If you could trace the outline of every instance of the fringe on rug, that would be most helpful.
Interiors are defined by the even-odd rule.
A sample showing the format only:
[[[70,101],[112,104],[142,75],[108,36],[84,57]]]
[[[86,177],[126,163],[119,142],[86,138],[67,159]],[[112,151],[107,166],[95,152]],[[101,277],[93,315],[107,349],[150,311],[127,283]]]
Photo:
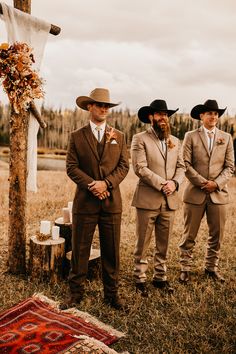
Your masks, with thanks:
[[[103,329],[109,333],[109,334],[117,336],[119,338],[121,338],[125,336],[125,334],[124,333],[113,328],[112,326],[105,324],[93,316],[86,312],[81,311],[75,308],[71,308],[69,309],[61,311],[64,313],[68,313],[78,317],[82,318],[86,321],[98,326],[98,327]]]
[[[46,303],[59,312],[63,313],[67,313],[81,318],[85,321],[98,326],[98,327],[103,329],[108,332],[108,333],[117,337],[117,338],[121,338],[125,336],[125,333],[124,333],[113,328],[112,326],[105,324],[99,320],[95,317],[86,312],[81,311],[75,308],[70,308],[66,310],[60,310],[59,307],[59,302],[53,300],[49,298],[41,293],[35,293],[34,292],[33,297],[45,303]]]
[[[37,299],[49,305],[54,309],[59,311],[59,302],[53,300],[49,298],[41,293],[34,293],[32,297]]]
[[[113,349],[112,349],[103,343],[99,341],[94,338],[88,336],[82,335],[78,336],[73,336],[83,341],[83,345],[88,347],[88,349],[94,350],[95,353],[97,351],[95,350],[101,349],[103,354],[120,354],[116,351]],[[119,353],[121,354],[128,354],[130,353],[126,351],[126,352]]]

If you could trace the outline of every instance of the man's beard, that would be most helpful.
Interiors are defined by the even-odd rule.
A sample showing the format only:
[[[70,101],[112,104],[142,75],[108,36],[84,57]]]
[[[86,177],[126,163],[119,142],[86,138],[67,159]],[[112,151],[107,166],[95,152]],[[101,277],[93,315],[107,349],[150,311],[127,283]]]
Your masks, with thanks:
[[[160,124],[160,122],[154,121],[153,120],[153,125],[152,123],[153,128],[157,135],[160,140],[166,139],[165,140],[169,137],[170,133],[170,126],[168,121],[165,121],[166,124]]]

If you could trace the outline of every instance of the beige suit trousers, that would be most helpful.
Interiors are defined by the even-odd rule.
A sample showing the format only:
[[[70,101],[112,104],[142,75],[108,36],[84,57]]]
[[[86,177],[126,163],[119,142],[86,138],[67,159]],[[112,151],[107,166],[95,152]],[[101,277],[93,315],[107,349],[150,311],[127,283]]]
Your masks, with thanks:
[[[135,267],[134,272],[135,281],[138,283],[145,282],[147,277],[146,274],[148,267],[148,252],[151,240],[153,229],[155,229],[155,242],[156,246],[154,252],[154,270],[153,279],[163,281],[161,280],[166,280],[166,266],[167,254],[169,239],[173,226],[175,211],[169,209],[164,198],[162,204],[158,210],[152,210],[136,208],[137,213],[136,230],[137,237],[134,255],[134,263]]]
[[[227,204],[215,204],[211,202],[209,195],[202,204],[196,204],[184,203],[184,230],[183,237],[180,244],[180,255],[181,271],[190,271],[193,261],[193,251],[196,241],[197,234],[199,229],[202,218],[206,213],[206,217],[209,230],[205,264],[205,268],[211,271],[217,271],[218,267],[219,259],[219,253],[221,244],[223,237],[224,229],[226,218]]]

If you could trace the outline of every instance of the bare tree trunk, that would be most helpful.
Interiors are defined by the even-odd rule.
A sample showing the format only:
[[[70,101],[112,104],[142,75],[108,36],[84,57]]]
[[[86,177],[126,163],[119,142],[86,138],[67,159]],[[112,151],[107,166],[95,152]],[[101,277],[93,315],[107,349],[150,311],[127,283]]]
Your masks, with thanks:
[[[10,185],[9,194],[9,230],[8,247],[9,257],[8,261],[9,265],[9,272],[16,274],[26,272],[26,182],[27,166],[26,162],[27,148],[27,140],[29,116],[28,112],[21,114],[17,114],[13,112],[10,121],[10,148],[9,181]]]
[[[9,259],[8,257],[9,271],[12,273],[17,274],[26,272],[26,186],[27,164],[27,148],[29,116],[29,112],[25,112],[18,114],[12,111],[10,122],[10,147],[9,184],[10,182],[9,191],[9,224],[8,247]],[[14,0],[14,7],[25,12],[30,13],[31,11],[31,0]]]

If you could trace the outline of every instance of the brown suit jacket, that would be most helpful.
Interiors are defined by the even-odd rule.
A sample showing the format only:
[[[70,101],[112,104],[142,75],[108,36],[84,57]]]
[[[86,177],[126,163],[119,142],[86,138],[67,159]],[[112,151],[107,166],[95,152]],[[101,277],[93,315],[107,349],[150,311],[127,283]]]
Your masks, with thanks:
[[[201,126],[199,129],[186,133],[183,144],[183,156],[186,167],[186,176],[188,180],[188,183],[183,196],[183,201],[192,204],[199,204],[203,203],[206,197],[205,192],[201,190],[201,183],[211,179],[216,182],[218,186],[218,189],[210,194],[211,202],[218,204],[226,204],[229,202],[229,198],[227,186],[227,182],[234,172],[234,161],[233,144],[231,135],[216,128],[215,138],[214,139],[212,152],[209,154],[207,139],[204,131]]]
[[[100,159],[99,157],[97,147],[97,143],[90,126],[89,124],[71,133],[70,140],[68,148],[66,164],[67,172],[68,176],[77,184],[77,188],[73,205],[73,213],[84,214],[91,214],[100,210],[101,204],[103,210],[110,213],[120,213],[122,210],[122,205],[119,185],[128,173],[129,167],[128,154],[124,134],[117,130],[115,130],[117,137],[116,144],[109,142],[105,142],[103,153]],[[88,184],[95,180],[103,180],[106,178],[112,185],[111,196],[101,201],[88,190]]]
[[[162,185],[166,180],[175,180],[180,184],[184,177],[184,165],[181,154],[180,140],[171,135],[170,138],[174,145],[174,147],[167,149],[166,157],[164,156],[158,140],[151,128],[150,127],[147,131],[136,134],[132,140],[131,151],[132,163],[135,174],[140,178],[136,188],[132,202],[132,206],[139,208],[153,210],[158,209],[161,205],[165,197],[161,191]],[[167,202],[170,209],[174,210],[178,208],[179,204],[178,192],[176,190],[174,193],[167,197]]]

